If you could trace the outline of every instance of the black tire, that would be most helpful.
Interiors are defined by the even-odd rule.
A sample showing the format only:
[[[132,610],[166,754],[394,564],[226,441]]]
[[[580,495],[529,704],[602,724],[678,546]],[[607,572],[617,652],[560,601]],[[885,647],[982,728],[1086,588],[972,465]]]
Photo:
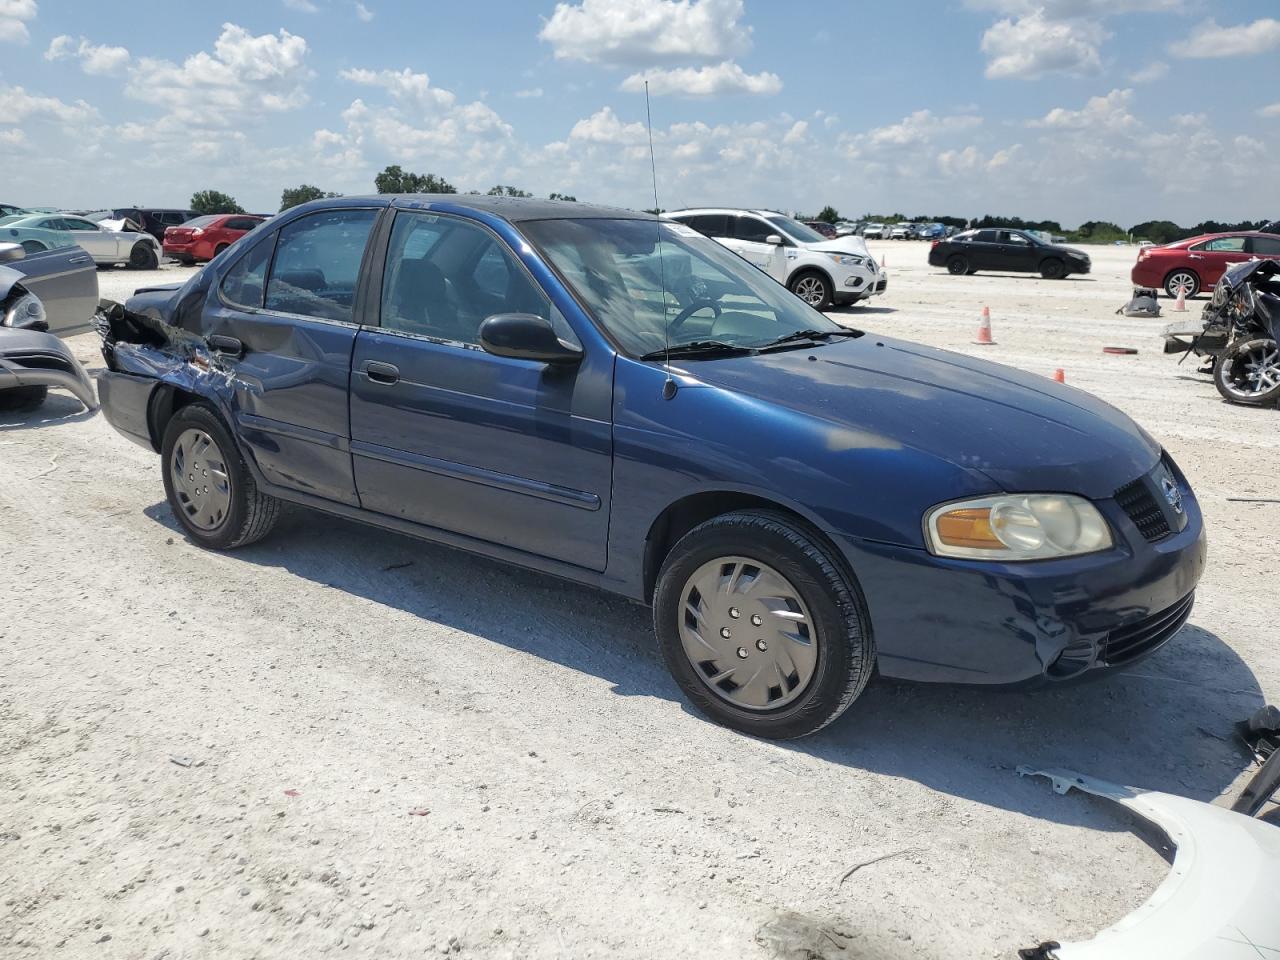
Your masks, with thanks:
[[[1043,279],[1057,280],[1065,278],[1067,274],[1066,264],[1060,259],[1056,258],[1049,258],[1041,262],[1040,267],[1040,273]]]
[[[718,516],[694,528],[675,545],[663,563],[654,595],[653,612],[658,645],[669,671],[692,704],[714,721],[747,734],[770,739],[792,739],[815,733],[839,717],[864,690],[874,670],[875,652],[865,605],[855,584],[851,584],[824,547],[786,515],[763,510],[749,510]],[[817,644],[817,663],[804,689],[788,704],[772,710],[743,708],[714,693],[684,649],[680,634],[682,596],[691,578],[703,565],[728,556],[745,557],[770,566],[792,584],[811,613]]]
[[[43,385],[14,387],[0,391],[0,411],[8,412],[33,410],[42,405],[48,395],[48,387]]]
[[[144,242],[139,242],[132,248],[128,262],[131,269],[152,270],[158,268],[158,259],[153,248]]]
[[[1193,299],[1201,290],[1201,279],[1195,271],[1188,268],[1179,268],[1169,272],[1164,281],[1164,290],[1170,299],[1177,299],[1179,284],[1183,286],[1186,299]]]
[[[173,513],[190,539],[199,545],[213,550],[227,550],[249,545],[263,538],[271,531],[279,516],[280,501],[259,491],[232,437],[220,417],[206,404],[192,404],[179,409],[166,425],[161,450],[162,474],[166,495]],[[225,468],[230,488],[230,505],[220,523],[214,529],[203,529],[190,521],[176,492],[172,476],[174,449],[179,437],[190,428],[204,431],[216,444]]]
[[[221,243],[216,246],[214,252],[214,256],[217,257],[230,246],[226,243]]]
[[[947,259],[946,265],[948,272],[952,275],[958,276],[971,274],[973,271],[966,257],[962,255],[953,255]]]
[[[1212,374],[1215,386],[1222,397],[1232,403],[1251,406],[1266,406],[1280,401],[1280,381],[1276,381],[1276,371],[1280,371],[1280,347],[1270,337],[1235,341],[1218,359]],[[1249,364],[1256,364],[1261,357],[1270,359],[1272,373],[1267,382],[1275,381],[1275,385],[1269,388],[1250,382],[1249,376],[1256,368],[1251,369]]]
[[[831,282],[825,275],[815,270],[804,270],[792,277],[788,284],[788,289],[794,294],[819,311],[826,311],[831,308],[833,300],[833,291]]]
[[[190,266],[195,264],[196,260],[194,256],[187,254],[183,254],[178,257],[180,263],[186,266]]]

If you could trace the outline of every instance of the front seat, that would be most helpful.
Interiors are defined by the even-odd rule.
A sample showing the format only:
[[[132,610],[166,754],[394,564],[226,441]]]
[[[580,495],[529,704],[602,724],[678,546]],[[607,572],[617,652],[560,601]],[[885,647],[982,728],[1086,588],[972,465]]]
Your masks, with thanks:
[[[449,302],[443,273],[437,266],[424,258],[405,259],[400,264],[391,298],[390,308],[397,327],[409,332],[451,340],[472,339],[460,336],[459,320],[456,308]]]

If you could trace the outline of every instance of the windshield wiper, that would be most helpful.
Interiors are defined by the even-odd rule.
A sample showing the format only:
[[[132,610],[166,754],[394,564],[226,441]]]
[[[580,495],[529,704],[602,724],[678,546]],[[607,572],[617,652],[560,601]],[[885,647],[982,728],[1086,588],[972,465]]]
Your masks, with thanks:
[[[808,329],[796,331],[763,344],[757,345],[758,348],[763,348],[790,343],[803,340],[821,340],[834,336],[860,337],[864,335],[863,331],[851,329],[827,330]]]
[[[669,348],[652,351],[641,356],[641,360],[659,360],[667,358],[710,358],[720,356],[730,356],[747,354],[755,352],[754,348],[718,340],[696,340],[690,342],[674,345]]]

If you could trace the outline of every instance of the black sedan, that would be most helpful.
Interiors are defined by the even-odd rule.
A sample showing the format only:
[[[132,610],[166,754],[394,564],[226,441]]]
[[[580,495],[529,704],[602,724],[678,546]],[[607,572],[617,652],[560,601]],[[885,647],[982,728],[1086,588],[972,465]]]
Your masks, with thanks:
[[[1033,234],[1013,229],[986,228],[967,231],[933,243],[928,258],[929,265],[946,268],[952,275],[969,275],[981,270],[1005,272],[1037,272],[1046,279],[1060,279],[1072,274],[1088,274],[1092,268],[1090,258],[1083,251],[1044,242]]]

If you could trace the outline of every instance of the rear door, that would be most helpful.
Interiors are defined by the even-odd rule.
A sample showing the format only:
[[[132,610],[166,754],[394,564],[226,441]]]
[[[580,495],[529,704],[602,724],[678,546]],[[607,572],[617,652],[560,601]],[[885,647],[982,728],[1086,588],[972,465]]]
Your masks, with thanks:
[[[361,503],[366,509],[597,571],[605,568],[612,469],[612,353],[589,350],[578,366],[564,368],[488,354],[478,344],[478,325],[490,315],[509,312],[534,313],[550,321],[564,339],[577,342],[575,334],[503,240],[475,221],[415,211],[398,211],[390,236],[380,294],[380,326],[360,330],[352,359],[351,428],[354,470]]]
[[[955,237],[956,250],[964,255],[973,269],[1003,269],[1002,260],[998,247],[998,232],[993,229],[982,229],[974,232],[970,237]]]
[[[23,259],[5,264],[24,275],[23,285],[38,296],[44,304],[51,332],[59,336],[69,336],[88,331],[98,302],[99,291],[96,265],[90,255],[76,244],[69,231],[51,228],[44,236],[53,244],[50,249],[28,253]]]
[[[222,352],[237,430],[269,482],[323,498],[357,506],[349,445],[348,394],[351,355],[356,335],[355,305],[368,239],[379,212],[378,208],[340,207],[305,215],[260,238],[241,253],[207,301],[203,332],[212,347]]]

